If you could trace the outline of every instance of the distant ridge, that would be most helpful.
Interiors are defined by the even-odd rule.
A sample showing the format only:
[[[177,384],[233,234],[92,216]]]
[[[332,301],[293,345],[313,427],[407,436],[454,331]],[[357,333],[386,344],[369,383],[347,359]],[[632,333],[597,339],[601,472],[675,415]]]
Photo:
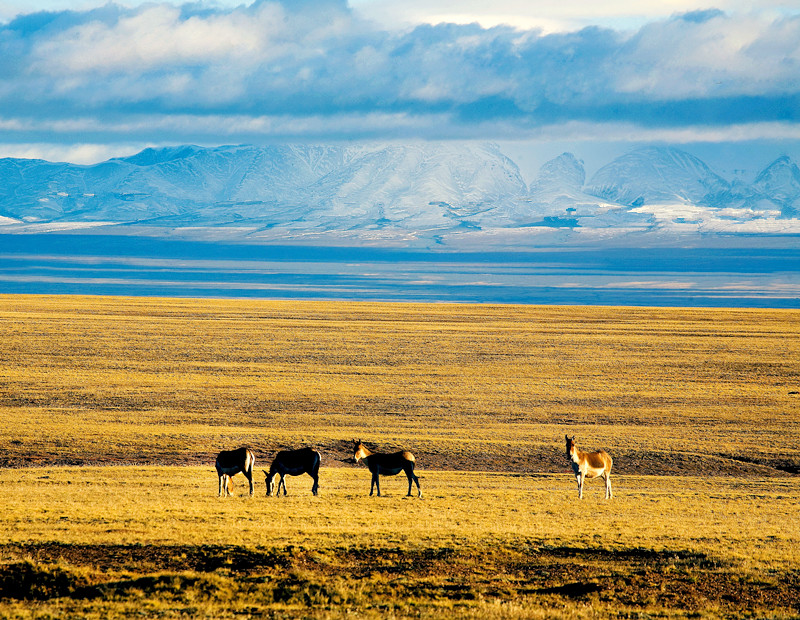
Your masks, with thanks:
[[[674,147],[643,147],[621,156],[597,171],[587,183],[583,162],[567,152],[544,164],[528,188],[517,165],[494,144],[458,143],[423,143],[406,145],[295,145],[202,147],[190,145],[146,149],[137,154],[87,166],[22,159],[0,159],[0,231],[11,233],[105,226],[132,234],[171,234],[257,241],[355,243],[399,245],[481,243],[500,246],[535,244],[543,238],[592,242],[624,242],[632,236],[665,239],[675,235],[794,235],[800,233],[800,168],[788,157],[779,157],[758,174],[752,183],[728,181],[695,156]]]
[[[729,183],[715,173],[701,160],[679,149],[668,147],[645,147],[622,156],[602,168],[594,175],[586,189],[587,193],[621,204],[635,206],[657,203],[682,202],[701,204],[710,196],[721,194],[729,188]]]

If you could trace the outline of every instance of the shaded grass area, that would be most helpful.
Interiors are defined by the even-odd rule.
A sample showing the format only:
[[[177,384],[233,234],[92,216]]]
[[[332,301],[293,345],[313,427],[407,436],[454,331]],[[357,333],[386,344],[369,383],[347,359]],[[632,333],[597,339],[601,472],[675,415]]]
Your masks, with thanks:
[[[515,601],[516,610],[506,609],[501,615],[526,618],[533,610],[553,616],[593,612],[609,617],[630,617],[637,614],[704,614],[727,618],[766,614],[789,617],[800,612],[797,596],[800,576],[796,571],[749,574],[698,552],[640,549],[610,550],[601,548],[545,547],[519,540],[515,544],[491,548],[363,548],[341,547],[314,549],[293,546],[251,549],[234,546],[21,544],[0,546],[0,613],[10,613],[26,601],[30,612],[58,609],[66,613],[95,613],[112,603],[121,617],[135,617],[145,610],[167,617],[190,615],[212,617],[285,615],[300,617],[340,616],[352,612],[433,617],[444,612],[477,616],[499,610],[502,601]]]
[[[691,450],[642,450],[617,448],[614,452],[614,473],[619,474],[650,475],[686,475],[776,477],[800,474],[800,455],[749,455],[702,453]],[[553,445],[546,447],[524,445],[495,445],[473,441],[462,447],[429,439],[417,439],[412,449],[421,456],[417,461],[426,468],[462,471],[524,472],[533,471],[549,473],[562,472],[568,466],[563,451],[556,447],[559,426],[534,431],[551,439]],[[131,450],[127,453],[109,454],[106,448],[99,447],[103,452],[65,455],[59,447],[43,449],[16,439],[18,454],[0,455],[0,467],[15,468],[48,466],[137,465],[155,464],[173,466],[194,466],[214,462],[217,451],[204,451],[199,445],[197,451],[148,448]],[[247,436],[238,434],[240,441],[232,440],[226,446],[247,445],[254,449],[258,467],[268,467],[278,450],[305,445],[312,445],[326,456],[326,466],[336,467],[346,463],[352,442],[348,440],[319,438],[315,441],[292,443],[288,440],[269,447],[270,439],[252,441],[254,436],[262,435],[256,431]],[[373,443],[377,450],[393,451],[409,444],[388,438],[384,444]],[[209,436],[207,443],[214,441]]]

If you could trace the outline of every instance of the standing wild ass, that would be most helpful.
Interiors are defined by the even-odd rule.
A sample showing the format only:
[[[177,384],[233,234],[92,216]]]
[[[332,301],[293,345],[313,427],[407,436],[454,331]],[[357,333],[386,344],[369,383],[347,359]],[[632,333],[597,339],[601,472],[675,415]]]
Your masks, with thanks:
[[[232,494],[230,490],[230,478],[238,473],[243,473],[249,482],[249,493],[251,497],[254,492],[254,485],[252,477],[255,460],[254,454],[249,448],[243,447],[235,450],[225,451],[221,451],[216,459],[215,466],[219,479],[219,496],[228,496]]]
[[[415,457],[410,451],[401,451],[393,453],[371,453],[360,440],[353,440],[354,451],[353,458],[356,463],[360,460],[364,461],[372,475],[372,479],[370,497],[377,488],[377,494],[380,498],[379,475],[397,475],[400,471],[404,471],[408,479],[408,491],[407,496],[411,496],[412,482],[416,483],[419,498],[422,495],[418,478],[414,473]]]
[[[283,486],[284,495],[287,495],[285,480],[286,475],[298,476],[307,473],[313,478],[312,494],[317,496],[319,485],[318,481],[321,458],[319,451],[307,447],[295,450],[280,451],[272,462],[269,473],[265,471],[266,495],[271,496],[273,489],[273,480],[276,475],[280,476],[275,495],[280,495],[281,486]]]
[[[609,454],[602,450],[594,452],[584,452],[578,449],[575,443],[575,437],[565,436],[566,442],[566,454],[569,459],[578,484],[579,498],[583,499],[583,487],[584,479],[589,478],[601,477],[605,479],[606,492],[605,499],[612,499],[612,492],[610,478],[613,461]]]

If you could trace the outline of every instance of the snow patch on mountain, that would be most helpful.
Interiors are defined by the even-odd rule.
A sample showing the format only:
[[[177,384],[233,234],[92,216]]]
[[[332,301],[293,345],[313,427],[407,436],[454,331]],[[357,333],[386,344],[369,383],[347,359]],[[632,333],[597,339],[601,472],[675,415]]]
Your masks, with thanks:
[[[590,194],[604,198],[615,203],[637,207],[646,204],[659,204],[675,202],[690,204],[705,204],[716,196],[729,190],[730,184],[699,159],[681,150],[670,147],[645,147],[633,151],[617,159],[598,170],[592,178],[586,190]]]
[[[800,217],[800,169],[788,156],[782,156],[773,162],[761,172],[755,180],[753,187],[764,196],[776,204],[783,217]]]
[[[531,186],[528,200],[534,212],[541,217],[541,225],[583,227],[631,227],[639,229],[651,225],[649,218],[635,213],[628,207],[608,201],[601,196],[592,195],[584,190],[584,186],[586,174],[583,162],[570,153],[564,153],[556,158],[547,162],[541,167],[537,178]]]

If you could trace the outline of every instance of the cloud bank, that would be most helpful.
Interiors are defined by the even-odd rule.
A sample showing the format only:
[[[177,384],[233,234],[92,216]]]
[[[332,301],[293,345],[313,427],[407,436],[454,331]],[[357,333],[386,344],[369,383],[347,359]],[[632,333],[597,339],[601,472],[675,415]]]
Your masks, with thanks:
[[[730,140],[738,136],[800,138],[800,14],[726,13],[714,10],[685,13],[648,23],[632,32],[592,26],[569,32],[459,24],[420,25],[401,30],[363,19],[342,0],[260,0],[250,5],[226,9],[158,3],[129,8],[111,4],[85,11],[42,12],[18,17],[0,27],[0,141],[8,143],[261,142],[273,140],[534,138],[579,130],[588,134],[625,131],[632,135],[718,136]]]

